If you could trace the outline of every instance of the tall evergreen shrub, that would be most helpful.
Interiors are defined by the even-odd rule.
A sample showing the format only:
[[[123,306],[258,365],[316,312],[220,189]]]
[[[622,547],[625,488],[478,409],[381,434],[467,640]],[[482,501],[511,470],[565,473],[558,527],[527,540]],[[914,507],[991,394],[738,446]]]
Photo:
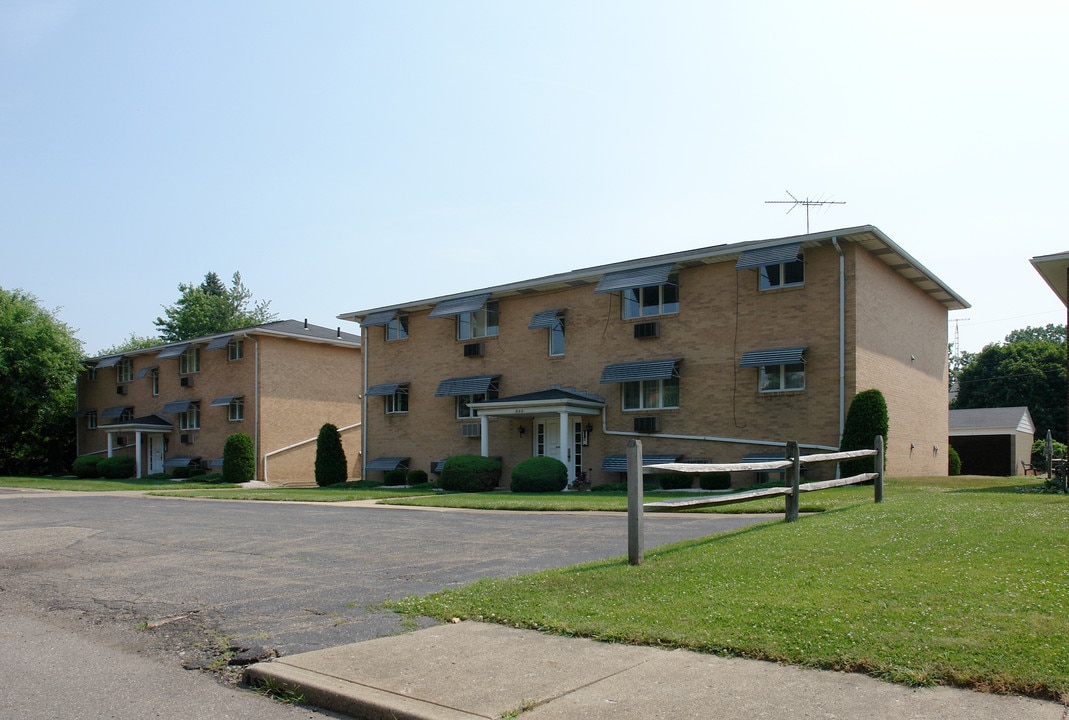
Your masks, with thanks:
[[[852,401],[845,420],[842,440],[840,444],[840,451],[874,449],[874,439],[878,435],[883,437],[885,450],[887,443],[889,422],[887,406],[883,394],[877,389],[870,389],[856,394]],[[874,470],[873,458],[868,457],[844,461],[840,465],[841,477],[849,477]]]
[[[330,423],[325,423],[321,428],[317,438],[315,465],[315,480],[318,486],[327,486],[348,481],[347,463],[339,431],[336,426]]]
[[[253,480],[255,476],[255,454],[253,441],[250,436],[244,433],[235,433],[228,437],[224,446],[222,475],[224,482],[239,484]]]

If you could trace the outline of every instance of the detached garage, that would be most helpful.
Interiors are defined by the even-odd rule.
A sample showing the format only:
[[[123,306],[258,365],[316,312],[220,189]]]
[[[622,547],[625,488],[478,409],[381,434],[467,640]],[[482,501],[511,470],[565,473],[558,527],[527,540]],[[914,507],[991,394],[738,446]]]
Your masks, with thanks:
[[[959,454],[962,464],[961,474],[1000,476],[1011,476],[1021,474],[1025,463],[1031,463],[1031,448],[1035,433],[1035,428],[1027,407],[1004,407],[951,410],[949,414],[949,443]]]

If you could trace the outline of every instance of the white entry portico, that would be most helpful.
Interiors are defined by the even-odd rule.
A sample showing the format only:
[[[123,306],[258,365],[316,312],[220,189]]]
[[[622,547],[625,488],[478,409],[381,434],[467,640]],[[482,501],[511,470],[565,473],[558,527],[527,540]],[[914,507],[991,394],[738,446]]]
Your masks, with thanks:
[[[543,455],[557,458],[569,468],[571,478],[581,471],[580,450],[588,441],[594,425],[584,420],[600,416],[605,406],[604,398],[569,388],[554,387],[549,389],[526,394],[468,404],[481,421],[481,455],[488,457],[491,453],[490,418],[531,419],[533,423],[532,455]]]
[[[136,479],[143,476],[143,467],[148,471],[144,473],[150,475],[164,472],[165,435],[173,430],[173,424],[156,414],[148,416],[127,421],[121,421],[99,426],[107,432],[107,457],[112,457],[116,448],[129,446],[132,435],[136,465]],[[144,457],[147,453],[147,465]]]

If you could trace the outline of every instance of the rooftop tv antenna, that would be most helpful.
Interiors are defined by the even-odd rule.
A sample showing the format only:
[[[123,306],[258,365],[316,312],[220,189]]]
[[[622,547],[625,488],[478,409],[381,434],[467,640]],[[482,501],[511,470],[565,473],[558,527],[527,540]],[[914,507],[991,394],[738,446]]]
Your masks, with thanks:
[[[809,234],[809,211],[810,207],[838,204],[845,204],[845,201],[834,201],[819,199],[815,200],[808,198],[801,200],[795,197],[790,191],[786,191],[792,200],[780,201],[765,201],[766,204],[790,204],[791,208],[787,212],[788,215],[796,206],[803,205],[806,209],[806,233]]]
[[[959,322],[968,322],[970,318],[955,317],[954,320],[954,357],[956,361],[960,361],[960,343]]]

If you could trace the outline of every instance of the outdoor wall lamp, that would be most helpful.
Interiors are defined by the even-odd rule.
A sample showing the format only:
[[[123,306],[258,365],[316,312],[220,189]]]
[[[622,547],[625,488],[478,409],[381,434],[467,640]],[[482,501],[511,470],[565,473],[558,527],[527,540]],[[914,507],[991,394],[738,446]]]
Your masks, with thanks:
[[[525,426],[521,425],[520,427],[519,425],[519,435],[522,439],[523,438],[525,434]]]
[[[593,429],[593,424],[587,423],[583,429],[584,430],[582,438],[582,446],[589,446],[590,435]]]

